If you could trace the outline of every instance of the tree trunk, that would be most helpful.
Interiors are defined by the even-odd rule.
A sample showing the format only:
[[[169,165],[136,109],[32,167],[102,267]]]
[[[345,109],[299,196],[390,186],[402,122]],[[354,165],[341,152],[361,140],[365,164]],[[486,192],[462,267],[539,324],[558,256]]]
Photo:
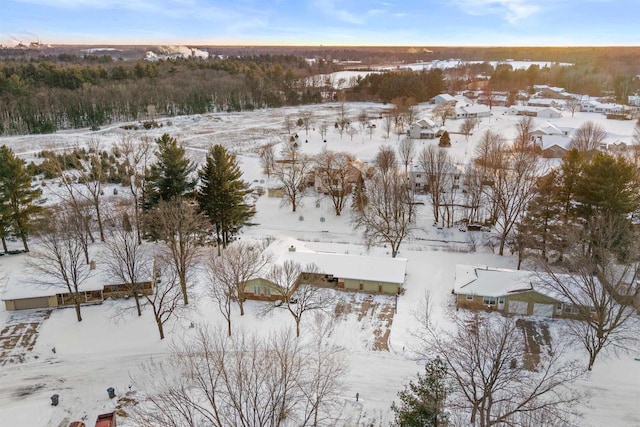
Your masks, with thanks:
[[[296,324],[296,337],[300,337],[300,318],[295,318]]]
[[[29,252],[29,247],[27,241],[26,234],[21,229],[20,234],[21,238],[23,243],[23,245],[25,252]]]
[[[156,322],[157,324],[160,337],[160,340],[162,340],[165,338],[164,333],[162,321],[156,316]]]
[[[229,338],[232,334],[231,321],[230,313],[227,314],[229,314],[227,320],[228,334]]]
[[[244,316],[244,293],[240,294],[239,292],[238,299],[238,303],[240,310],[240,315],[243,316]]]
[[[180,277],[180,284],[183,295],[183,301],[184,305],[188,305],[189,304],[187,292],[186,281],[183,274],[181,272]]]
[[[99,203],[97,202],[95,206],[96,210],[96,214],[98,225],[100,237],[100,239],[103,243],[105,240],[103,225],[101,216],[101,212],[99,207]]]
[[[140,301],[138,293],[135,288],[135,284],[132,288],[133,288],[133,293],[136,304],[136,307],[139,318],[141,315],[141,310]]]
[[[78,323],[79,322],[83,321],[82,320],[81,312],[80,303],[76,301],[75,304],[75,309]],[[76,297],[77,299],[77,296]]]
[[[8,248],[6,242],[6,238],[4,237],[1,238],[3,249],[5,254],[8,253]]]

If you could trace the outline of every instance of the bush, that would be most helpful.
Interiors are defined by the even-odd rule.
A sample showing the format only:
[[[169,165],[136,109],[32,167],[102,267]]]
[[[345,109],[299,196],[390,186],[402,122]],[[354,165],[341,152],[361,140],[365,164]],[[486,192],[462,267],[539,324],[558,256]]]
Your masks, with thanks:
[[[446,131],[445,131],[440,138],[439,143],[439,147],[449,147],[451,146],[451,142],[449,133]]]

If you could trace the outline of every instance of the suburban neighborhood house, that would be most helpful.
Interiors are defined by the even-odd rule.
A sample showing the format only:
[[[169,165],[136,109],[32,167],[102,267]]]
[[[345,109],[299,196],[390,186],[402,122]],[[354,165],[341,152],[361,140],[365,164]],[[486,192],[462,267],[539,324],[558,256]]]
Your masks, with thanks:
[[[516,105],[509,107],[507,114],[528,116],[534,117],[553,118],[559,118],[562,116],[562,112],[556,108],[550,107],[541,107],[525,106]]]
[[[414,139],[433,139],[437,137],[441,136],[444,131],[444,127],[440,124],[428,118],[423,118],[410,125],[408,132],[409,136]]]
[[[316,192],[320,194],[327,194],[343,192],[346,194],[350,193],[355,186],[359,183],[361,179],[370,178],[373,173],[373,168],[366,163],[359,160],[354,160],[347,165],[345,171],[340,171],[336,170],[328,171],[324,170],[320,167],[315,167],[313,173],[313,185]],[[328,181],[330,176],[334,176],[337,178],[333,182]],[[344,176],[343,180],[336,177]],[[348,186],[345,188],[341,187],[344,185]]]
[[[245,289],[245,295],[248,299],[272,301],[279,300],[284,300],[284,296],[275,292],[276,288],[275,284],[269,281],[268,275],[272,265],[282,265],[286,261],[292,261],[301,265],[302,269],[301,276],[305,275],[312,285],[349,291],[359,291],[371,293],[379,293],[395,295],[403,292],[407,260],[400,258],[364,256],[345,253],[335,253],[315,251],[305,246],[304,242],[288,238],[276,240],[266,250],[272,257],[272,264],[267,266],[258,274],[247,282]],[[299,277],[297,285],[301,284],[303,277]],[[312,272],[306,271],[304,268],[309,268]]]
[[[74,297],[63,283],[58,284],[48,283],[39,283],[25,277],[12,277],[8,282],[1,299],[5,302],[6,311],[12,311],[28,309],[41,309],[69,307],[74,305]],[[109,298],[127,298],[133,295],[131,286],[127,284],[114,282],[104,270],[98,270],[94,268],[93,273],[79,288],[82,304],[99,304]],[[138,283],[136,287],[144,294],[149,295],[153,293],[155,285],[155,278],[149,278],[149,280]]]
[[[573,306],[565,301],[545,284],[543,277],[536,272],[495,268],[484,266],[457,265],[454,290],[456,298],[456,307],[468,309],[488,309],[510,314],[543,316],[548,317],[570,317],[579,314],[578,307]]]
[[[451,95],[444,93],[445,94],[440,94],[433,97],[428,101],[433,104],[438,105],[445,103],[453,103],[457,102],[456,98]]]

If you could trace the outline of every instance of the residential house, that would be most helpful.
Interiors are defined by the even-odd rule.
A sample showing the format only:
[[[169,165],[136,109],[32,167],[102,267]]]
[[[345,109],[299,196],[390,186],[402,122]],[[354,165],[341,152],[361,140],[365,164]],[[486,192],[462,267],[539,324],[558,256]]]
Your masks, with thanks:
[[[433,139],[440,136],[444,132],[444,128],[440,124],[431,119],[427,118],[423,118],[410,125],[410,126],[407,132],[410,137],[414,139]]]
[[[529,271],[503,269],[484,266],[457,265],[454,289],[457,307],[465,309],[485,309],[494,310],[507,314],[552,317],[572,317],[579,313],[578,307],[573,306],[548,285],[551,281],[551,277]],[[558,276],[561,280],[569,275]]]
[[[614,114],[621,113],[625,110],[625,106],[619,104],[611,103],[603,103],[595,99],[586,99],[581,101],[580,111],[585,112],[590,112],[604,114]]]
[[[515,105],[510,107],[507,111],[508,114],[528,116],[534,117],[549,118],[558,118],[562,116],[561,111],[555,108],[551,107],[541,107],[523,106]]]
[[[466,105],[462,105],[456,106],[455,113],[455,119],[472,118],[477,118],[490,117],[491,111],[489,107],[485,105],[481,105],[477,104],[473,105],[468,104]]]
[[[328,175],[332,175],[334,174],[321,173],[317,166],[314,168],[313,175],[313,185],[316,192],[320,194],[329,194],[330,191],[340,192],[346,190],[346,193],[350,193],[355,185],[363,178],[370,178],[373,172],[372,168],[366,163],[359,160],[355,160],[347,165],[344,177],[344,183],[349,187],[345,189],[341,188],[341,183],[337,180],[331,183],[328,182]],[[339,175],[337,169],[335,175]]]
[[[367,256],[344,253],[315,251],[307,247],[304,242],[289,238],[275,240],[266,250],[272,256],[273,262],[248,281],[245,287],[245,296],[249,299],[272,301],[279,300],[284,300],[284,296],[275,291],[276,287],[269,279],[269,272],[273,265],[282,265],[287,260],[295,262],[302,266],[302,272],[297,282],[297,286],[307,280],[309,285],[325,287],[348,291],[359,291],[371,293],[379,293],[395,295],[403,292],[407,260],[400,258]],[[307,267],[312,271],[304,271]]]
[[[568,135],[573,128],[564,127],[560,127],[552,124],[548,123],[537,127],[530,133],[534,136],[549,135]]]
[[[542,107],[549,107],[560,108],[564,106],[565,102],[562,100],[550,98],[531,98],[526,101],[525,105],[529,106]]]
[[[505,106],[509,103],[509,99],[508,94],[501,94],[493,93],[491,94],[483,94],[478,96],[477,100],[478,104],[488,105],[489,107],[496,106]]]
[[[64,284],[48,283],[39,283],[31,277],[24,277],[14,276],[8,282],[1,298],[5,303],[6,311],[13,311],[27,309],[48,309],[74,306],[74,299],[72,295]],[[82,304],[99,304],[109,298],[127,298],[133,295],[133,290],[129,284],[119,283],[111,278],[103,265],[101,271],[94,268],[94,272],[80,287],[80,295],[82,299]],[[154,293],[155,283],[155,274],[146,280],[136,284],[136,288],[146,295]]]
[[[533,138],[533,143],[542,149],[542,154],[544,158],[552,159],[556,158],[558,159],[563,158],[565,154],[569,151],[571,140],[568,136],[555,134],[535,134],[531,137]]]
[[[445,94],[440,94],[433,97],[428,101],[431,103],[437,105],[450,102],[450,103],[454,103],[457,102],[456,98],[448,94],[444,93]]]

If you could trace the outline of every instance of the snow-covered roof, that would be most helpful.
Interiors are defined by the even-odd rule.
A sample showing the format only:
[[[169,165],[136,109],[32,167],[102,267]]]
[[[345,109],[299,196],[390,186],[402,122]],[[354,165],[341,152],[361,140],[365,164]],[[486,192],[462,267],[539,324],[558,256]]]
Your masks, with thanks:
[[[453,96],[446,93],[442,94],[440,94],[433,97],[432,100],[438,100],[442,102],[455,102],[456,100],[457,99]]]
[[[466,113],[469,114],[476,114],[481,113],[490,112],[490,108],[486,105],[482,104],[474,104],[472,105],[468,105],[458,106],[457,109],[461,110]]]
[[[273,242],[266,250],[273,256],[274,264],[281,264],[288,260],[301,264],[303,267],[310,264],[315,264],[318,273],[325,274],[330,274],[337,278],[393,283],[400,284],[404,283],[407,260],[402,258],[380,257],[314,251],[306,246],[302,241],[290,238],[283,238]],[[268,267],[258,276],[265,277]],[[295,247],[295,251],[289,250]]]
[[[34,279],[34,275],[26,276],[12,276],[8,281],[2,295],[1,300],[9,300],[55,296],[60,294],[65,295],[70,293],[65,284],[61,283],[53,283],[52,280],[45,280],[51,283],[46,283],[44,279],[40,280]],[[104,265],[98,264],[97,268],[91,271],[89,277],[83,282],[79,288],[80,292],[90,292],[103,290],[105,286],[119,284],[119,280],[113,278]]]
[[[40,283],[30,277],[11,277],[8,282],[2,295],[2,300],[9,300],[55,296],[59,294],[69,294],[67,287],[62,283],[58,284],[48,283]],[[107,283],[105,275],[95,272],[87,280],[83,282],[79,289],[83,292],[86,291],[90,292],[102,290]]]

